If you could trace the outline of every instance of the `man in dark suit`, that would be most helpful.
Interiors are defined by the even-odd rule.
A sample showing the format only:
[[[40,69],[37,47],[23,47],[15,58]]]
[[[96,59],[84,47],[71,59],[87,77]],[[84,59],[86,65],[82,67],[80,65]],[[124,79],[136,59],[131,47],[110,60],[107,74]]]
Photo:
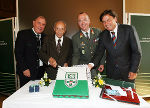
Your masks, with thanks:
[[[100,20],[103,24],[105,28],[105,29],[100,35],[99,45],[98,46],[95,54],[92,61],[93,64],[89,64],[89,66],[90,70],[93,66],[97,66],[97,64],[102,57],[104,52],[105,52],[106,49],[106,73],[108,78],[112,78],[113,79],[126,81],[131,82],[133,82],[137,75],[137,72],[141,58],[141,49],[137,33],[134,27],[133,27],[129,25],[117,24],[117,18],[115,13],[111,10],[106,10],[101,14],[100,19]]]
[[[44,17],[42,16],[38,16],[33,22],[33,27],[32,29],[24,30],[18,32],[17,37],[15,44],[15,48],[16,66],[17,74],[19,75],[20,83],[20,87],[21,87],[29,81],[32,80],[39,79],[43,76],[44,70],[43,64],[42,63],[39,59],[38,54],[40,47],[42,43],[42,41],[45,35],[43,32],[46,25],[46,21]]]
[[[72,37],[73,45],[73,54],[72,65],[88,64],[91,60],[91,59],[93,56],[95,51],[98,44],[99,37],[98,37],[101,31],[102,30],[98,30],[100,29],[90,27],[90,19],[87,13],[83,12],[78,15],[78,23],[80,30]],[[102,72],[104,69],[104,67],[105,57],[104,57],[101,62],[100,65],[101,63],[100,68]]]
[[[40,51],[40,57],[42,61],[46,64],[47,64],[46,68],[46,72],[47,72],[49,78],[53,80],[55,80],[57,74],[58,66],[63,66],[68,67],[66,66],[71,66],[72,52],[72,43],[71,39],[68,39],[70,38],[64,36],[64,34],[66,31],[66,24],[62,21],[58,21],[54,24],[54,28],[55,34],[54,36],[49,36],[44,39],[44,42]]]

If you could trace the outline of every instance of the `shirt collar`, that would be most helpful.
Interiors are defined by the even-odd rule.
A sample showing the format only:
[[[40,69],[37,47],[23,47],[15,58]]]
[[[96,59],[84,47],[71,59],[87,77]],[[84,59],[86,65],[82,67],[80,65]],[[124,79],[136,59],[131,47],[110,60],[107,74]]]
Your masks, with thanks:
[[[87,30],[89,37],[90,35],[90,29],[89,27],[88,32]],[[86,32],[82,30],[81,30],[84,35],[86,36]]]
[[[111,32],[115,32],[115,36],[117,36],[118,25],[118,23],[113,31],[110,31],[111,36],[112,36]]]
[[[112,32],[117,32],[118,27],[118,23],[113,31],[109,31]]]
[[[58,41],[60,39],[62,42],[63,40],[63,35],[61,38],[58,38],[56,34],[55,35],[55,40]]]
[[[39,35],[41,38],[41,34],[37,34],[34,29],[33,27],[32,29],[33,31],[36,36]]]

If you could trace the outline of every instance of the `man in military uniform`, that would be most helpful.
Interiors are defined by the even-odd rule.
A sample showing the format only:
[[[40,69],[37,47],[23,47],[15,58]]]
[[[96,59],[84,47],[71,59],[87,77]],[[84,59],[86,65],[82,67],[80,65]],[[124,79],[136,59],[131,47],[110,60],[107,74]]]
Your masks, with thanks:
[[[100,30],[96,28],[92,28],[88,25],[90,25],[90,19],[87,13],[83,12],[78,15],[78,24],[81,30],[75,34],[72,38],[73,46],[73,54],[72,65],[88,64],[91,60],[91,58],[92,58],[98,43],[99,37],[98,37],[101,31],[102,30]],[[103,71],[104,69],[104,60],[105,59],[101,60],[100,65],[101,63],[100,67],[100,71]]]

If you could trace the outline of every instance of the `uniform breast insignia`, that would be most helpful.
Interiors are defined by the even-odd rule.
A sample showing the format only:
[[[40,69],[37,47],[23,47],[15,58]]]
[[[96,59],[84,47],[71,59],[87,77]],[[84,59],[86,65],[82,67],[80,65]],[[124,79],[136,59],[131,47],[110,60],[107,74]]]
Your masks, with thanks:
[[[82,54],[85,54],[85,43],[83,42],[81,42],[81,48]]]
[[[99,41],[99,38],[94,38],[96,39],[93,39],[94,44],[95,43]]]

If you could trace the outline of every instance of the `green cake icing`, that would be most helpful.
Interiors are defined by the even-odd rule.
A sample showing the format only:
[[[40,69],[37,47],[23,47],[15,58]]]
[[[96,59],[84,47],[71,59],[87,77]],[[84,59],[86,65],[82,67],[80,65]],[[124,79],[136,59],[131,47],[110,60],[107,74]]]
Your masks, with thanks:
[[[63,98],[78,98],[85,99],[89,97],[88,84],[87,80],[78,80],[78,82],[76,86],[72,88],[70,88],[65,85],[65,81],[63,80],[56,80],[55,86],[53,91],[53,95],[54,97]]]

